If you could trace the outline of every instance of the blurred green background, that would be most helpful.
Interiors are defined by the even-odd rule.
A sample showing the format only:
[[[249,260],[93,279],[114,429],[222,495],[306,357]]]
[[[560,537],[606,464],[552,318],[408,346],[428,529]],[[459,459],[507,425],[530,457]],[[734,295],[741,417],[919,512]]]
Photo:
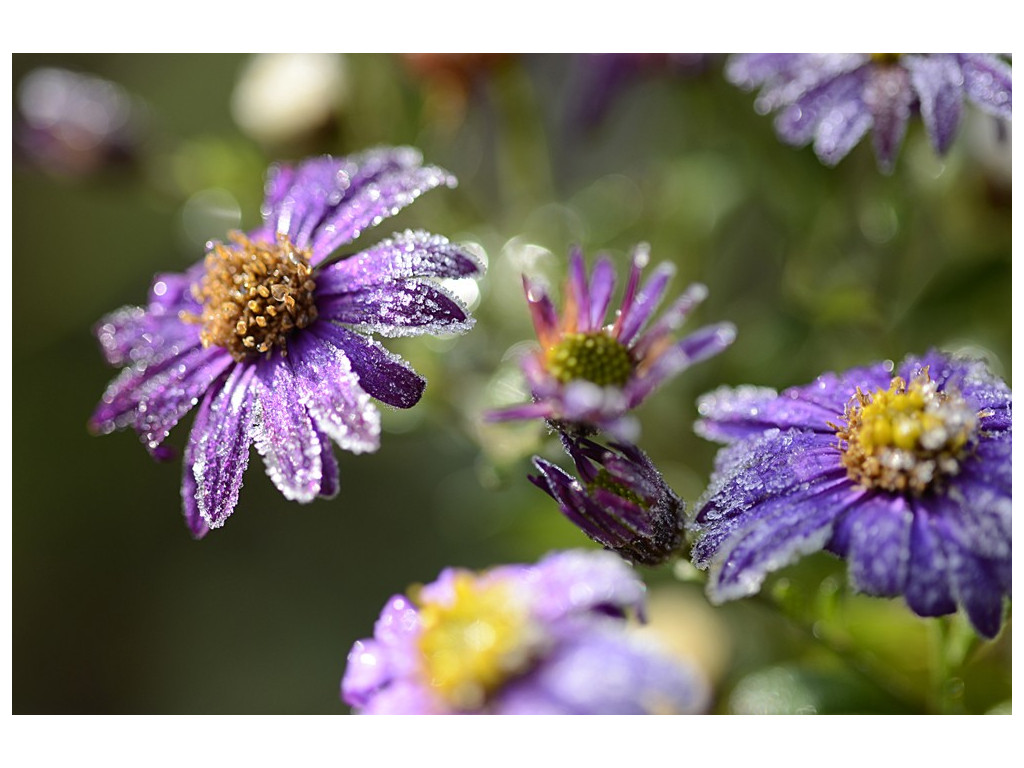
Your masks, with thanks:
[[[344,713],[337,688],[352,641],[368,635],[386,597],[453,565],[481,568],[502,562],[532,561],[552,548],[592,546],[525,477],[533,452],[567,464],[540,425],[482,425],[481,412],[526,398],[512,347],[533,338],[518,275],[525,270],[560,285],[570,245],[610,252],[624,268],[632,244],[649,241],[653,258],[678,264],[675,289],[703,281],[711,294],[686,328],[729,319],[739,327],[734,347],[667,385],[641,408],[644,448],[691,506],[704,488],[716,447],[692,435],[695,397],[723,383],[780,387],[807,382],[821,372],[939,347],[972,350],[1009,381],[1011,358],[1011,190],[1008,128],[972,111],[948,157],[935,157],[919,123],[913,123],[892,177],[879,174],[867,140],[832,170],[776,139],[770,118],[755,114],[752,97],[723,81],[721,56],[691,57],[683,63],[651,57],[623,64],[621,87],[603,91],[591,59],[579,56],[337,56],[301,63],[227,55],[14,55],[13,302],[13,710],[17,713]],[[411,412],[384,410],[383,446],[374,455],[339,454],[343,489],[337,499],[302,506],[284,501],[253,458],[235,515],[224,528],[193,542],[180,517],[180,461],[155,464],[130,432],[94,438],[84,425],[114,371],[105,366],[90,329],[102,315],[122,305],[143,303],[154,272],[182,270],[201,257],[205,240],[256,223],[266,164],[325,152],[343,154],[380,144],[411,144],[459,178],[458,189],[433,192],[358,241],[363,247],[397,230],[416,226],[480,247],[489,274],[468,295],[478,324],[465,338],[385,340],[429,379],[426,395]],[[822,553],[776,576],[758,598],[712,610],[685,565],[642,571],[652,590],[652,630],[704,669],[715,685],[715,712],[824,712],[1003,711],[1010,698],[1010,625],[994,643],[975,643],[961,618],[924,622],[900,603],[847,595],[841,563]],[[26,133],[35,102],[24,82],[41,66],[97,75],[120,85],[117,147]],[[606,97],[603,109],[585,121],[582,110],[595,93]],[[180,449],[188,432],[184,424],[171,437]]]

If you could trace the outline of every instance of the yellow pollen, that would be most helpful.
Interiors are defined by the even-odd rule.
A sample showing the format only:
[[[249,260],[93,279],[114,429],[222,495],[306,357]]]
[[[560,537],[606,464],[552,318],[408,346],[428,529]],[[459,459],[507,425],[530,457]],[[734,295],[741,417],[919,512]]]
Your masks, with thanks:
[[[851,478],[865,487],[898,492],[924,493],[942,477],[958,474],[961,460],[976,430],[979,414],[972,410],[957,392],[938,390],[926,368],[908,384],[900,377],[893,378],[888,390],[878,390],[872,395],[866,395],[859,390],[846,408],[846,423],[841,426],[833,425],[839,438],[843,464]]]
[[[603,330],[585,333],[577,332],[563,334],[558,343],[548,349],[545,356],[546,367],[555,379],[563,383],[581,379],[589,381],[601,386],[625,386],[636,367],[628,348]]]
[[[510,677],[526,669],[536,645],[536,631],[525,608],[504,583],[485,584],[471,573],[461,572],[455,576],[453,585],[454,597],[450,603],[426,602],[421,605],[419,613],[423,629],[418,641],[423,663],[422,671],[426,682],[456,709],[469,710],[481,707],[489,695]]]
[[[313,294],[315,289],[309,252],[295,247],[285,235],[278,235],[276,245],[252,242],[243,233],[233,232],[228,236],[233,245],[216,244],[206,257],[206,272],[200,283],[192,286],[193,295],[204,305],[201,316],[183,312],[182,320],[203,324],[200,337],[205,348],[214,345],[227,349],[238,362],[279,348],[287,355],[287,337],[292,330],[306,327],[317,318]]]
[[[635,492],[627,486],[614,478],[606,468],[602,467],[598,472],[595,478],[587,484],[588,490],[592,491],[597,488],[601,488],[614,494],[621,498],[636,504],[647,510],[650,505]]]
[[[895,64],[903,54],[897,53],[870,53],[870,57],[873,62],[878,64],[887,65]]]

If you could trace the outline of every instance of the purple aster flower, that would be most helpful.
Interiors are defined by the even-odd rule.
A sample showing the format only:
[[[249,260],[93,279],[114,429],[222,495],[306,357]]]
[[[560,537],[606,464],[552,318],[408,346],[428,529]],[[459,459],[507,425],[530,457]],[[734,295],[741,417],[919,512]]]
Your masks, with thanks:
[[[695,671],[629,630],[626,614],[643,610],[644,584],[622,560],[608,552],[570,551],[550,554],[535,565],[502,566],[480,573],[447,568],[435,582],[390,599],[378,619],[373,637],[354,643],[340,688],[343,700],[361,714],[606,714],[695,713],[707,706],[707,685]]]
[[[170,451],[163,443],[172,427],[195,405],[199,405],[185,450],[182,492],[186,522],[195,537],[223,524],[235,508],[251,446],[255,445],[275,486],[289,499],[305,502],[338,493],[338,469],[330,441],[354,453],[377,450],[381,423],[371,397],[398,408],[409,408],[419,400],[426,382],[402,360],[369,337],[370,333],[392,336],[462,332],[473,324],[465,308],[435,281],[479,274],[477,260],[440,236],[410,230],[331,263],[330,255],[434,187],[456,183],[443,169],[424,165],[416,149],[378,149],[347,158],[324,157],[270,169],[260,227],[248,234],[232,233],[227,244],[211,243],[206,258],[182,274],[156,275],[147,307],[125,307],[103,318],[95,329],[108,363],[125,368],[107,389],[89,424],[96,433],[132,426],[155,458],[168,458]]]
[[[1012,73],[1010,64],[991,54],[860,54],[738,54],[729,59],[725,74],[731,82],[747,89],[761,87],[755,106],[763,114],[777,110],[776,128],[783,141],[800,147],[813,141],[815,154],[827,165],[835,165],[872,129],[876,156],[881,170],[890,172],[903,140],[909,118],[918,112],[937,154],[946,154],[960,125],[964,96],[983,111],[1009,120],[1012,115]]]
[[[707,326],[676,342],[671,336],[708,292],[704,285],[693,284],[653,323],[648,325],[664,295],[676,267],[667,261],[660,264],[641,287],[639,278],[650,257],[646,244],[634,248],[632,265],[622,301],[611,323],[604,324],[616,282],[615,268],[605,256],[599,259],[588,277],[581,249],[572,250],[564,311],[561,319],[544,289],[524,276],[524,288],[541,349],[524,357],[521,364],[533,395],[532,403],[488,414],[489,421],[542,418],[561,431],[584,437],[602,429],[621,442],[634,440],[639,429],[630,412],[666,380],[694,364],[721,352],[735,340],[735,328],[730,322]]]
[[[922,616],[944,615],[963,607],[979,634],[991,638],[1000,630],[1004,599],[1011,594],[1011,392],[980,361],[934,352],[904,360],[894,376],[891,362],[821,376],[813,383],[781,392],[748,386],[711,392],[699,401],[698,433],[731,444],[719,452],[710,486],[700,501],[693,526],[699,537],[691,553],[697,567],[710,568],[709,595],[716,603],[757,592],[766,575],[822,547],[846,559],[852,587],[875,597],[903,595],[911,610]]]
[[[631,561],[647,565],[658,565],[676,554],[682,540],[684,504],[666,483],[647,455],[633,444],[611,443],[607,449],[587,439],[575,440],[563,436],[563,443],[576,464],[579,480],[541,457],[533,457],[533,463],[541,474],[529,477],[530,481],[557,501],[563,514],[592,539]]]

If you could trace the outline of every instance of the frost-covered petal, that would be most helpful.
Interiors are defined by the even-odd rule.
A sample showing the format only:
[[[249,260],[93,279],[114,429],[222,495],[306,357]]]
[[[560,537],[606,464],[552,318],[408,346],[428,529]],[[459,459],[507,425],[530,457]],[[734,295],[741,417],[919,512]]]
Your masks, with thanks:
[[[621,319],[619,334],[619,339],[621,343],[629,345],[643,328],[657,308],[663,297],[670,281],[676,270],[675,265],[668,261],[659,265],[646,281],[637,295],[635,300]]]
[[[914,516],[910,534],[909,559],[906,582],[903,590],[908,606],[918,615],[928,617],[948,614],[956,611],[956,604],[951,593],[951,581],[942,539],[932,521],[930,512],[922,505],[912,504]]]
[[[848,100],[826,111],[822,116],[816,127],[813,146],[815,153],[824,164],[834,166],[848,154],[860,141],[872,125],[872,117],[859,100]]]
[[[388,664],[388,655],[386,647],[374,639],[364,639],[355,642],[347,657],[345,672],[341,684],[341,698],[355,708],[366,704],[374,694],[393,679]]]
[[[176,313],[156,312],[141,307],[126,306],[107,315],[95,326],[94,331],[107,362],[115,366],[152,366],[199,344],[200,325],[181,322]]]
[[[187,526],[194,539],[201,539],[209,532],[209,528],[199,509],[196,480],[192,468],[195,462],[197,443],[191,439],[186,442],[183,459],[181,493],[183,514]],[[209,400],[204,399],[196,416],[196,420],[208,418]]]
[[[236,364],[220,390],[209,390],[193,424],[188,451],[193,456],[192,470],[196,484],[196,498],[199,511],[203,519],[210,528],[221,527],[234,510],[248,461],[255,402],[249,387],[256,370],[252,365]]]
[[[876,495],[866,497],[845,515],[839,525],[844,531],[839,535],[849,544],[844,553],[849,563],[848,573],[851,585],[859,591],[876,596],[890,597],[900,594],[904,588],[909,557],[910,532],[913,515],[906,500],[901,496]]]
[[[663,383],[691,366],[720,353],[734,342],[736,334],[735,326],[731,323],[721,323],[702,328],[681,340],[654,358],[644,371],[627,383],[625,390],[625,395],[630,408],[635,407]]]
[[[362,331],[391,337],[428,334],[461,333],[469,330],[474,322],[461,302],[442,288],[424,282],[408,281],[399,283],[364,288],[318,300],[318,310],[322,318],[350,325]]]
[[[311,330],[319,336],[343,351],[358,379],[360,387],[374,398],[398,408],[409,408],[419,402],[427,382],[398,356],[390,352],[371,339],[331,323],[320,323]]]
[[[989,113],[1006,119],[1012,119],[1012,68],[1008,63],[991,54],[958,54],[964,81],[964,89],[967,96],[976,106]]]
[[[424,192],[443,185],[453,187],[456,183],[454,177],[438,167],[427,166],[386,173],[350,193],[346,198],[344,204],[328,211],[312,238],[311,247],[313,255],[310,263],[317,264],[339,247],[355,239],[365,228],[377,225],[386,218],[396,215],[401,209],[409,205]]]
[[[798,147],[808,143],[814,138],[822,119],[834,112],[848,122],[854,122],[857,115],[867,113],[861,99],[866,73],[862,68],[832,79],[825,79],[819,86],[807,89],[795,102],[781,111],[774,122],[781,139]]]
[[[340,492],[340,475],[338,463],[333,451],[331,439],[318,428],[316,430],[320,445],[320,454],[322,470],[321,484],[318,495],[323,498],[332,499]]]
[[[308,409],[317,427],[344,449],[354,453],[373,452],[379,447],[380,417],[369,396],[359,385],[358,378],[344,352],[313,333],[307,333],[296,337],[289,349],[293,370],[302,393],[302,402]]]
[[[928,135],[937,153],[946,154],[959,128],[962,110],[964,81],[959,64],[955,56],[947,54],[937,54],[929,56],[906,56],[904,62],[919,100],[920,113]]]
[[[481,273],[481,266],[475,257],[461,246],[451,243],[445,237],[412,230],[393,236],[365,250],[324,267],[316,273],[317,293],[318,298],[417,277],[454,278],[473,276]]]
[[[262,358],[256,365],[256,375],[252,390],[256,399],[255,415],[252,430],[253,443],[263,459],[268,476],[286,498],[304,503],[310,502],[319,494],[323,476],[322,469],[320,436],[303,402],[305,392],[301,382],[294,376],[287,360],[276,353],[269,358]]]
[[[998,634],[1002,621],[1004,597],[1009,597],[1010,587],[1010,563],[980,558],[954,545],[950,547],[948,562],[954,592],[978,633],[987,638],[993,638]]]

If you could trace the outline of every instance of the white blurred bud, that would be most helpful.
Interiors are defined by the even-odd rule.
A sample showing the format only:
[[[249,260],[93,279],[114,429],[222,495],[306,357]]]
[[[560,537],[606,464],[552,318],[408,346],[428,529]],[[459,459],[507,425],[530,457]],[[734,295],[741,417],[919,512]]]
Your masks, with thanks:
[[[256,54],[249,60],[236,85],[231,102],[232,114],[236,122],[246,134],[263,144],[278,144],[301,139],[329,122],[336,112],[343,107],[348,98],[350,82],[344,55],[330,53]]]

